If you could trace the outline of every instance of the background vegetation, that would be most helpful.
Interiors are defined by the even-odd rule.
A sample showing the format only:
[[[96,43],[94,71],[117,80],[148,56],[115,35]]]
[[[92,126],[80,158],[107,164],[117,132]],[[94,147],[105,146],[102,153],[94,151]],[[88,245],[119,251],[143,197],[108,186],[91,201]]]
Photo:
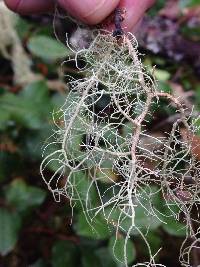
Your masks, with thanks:
[[[97,234],[93,232],[85,220],[81,210],[77,207],[74,211],[73,220],[71,209],[67,199],[62,199],[60,203],[56,203],[41,179],[39,172],[43,145],[52,132],[53,124],[51,112],[62,105],[68,92],[67,79],[63,74],[78,75],[73,65],[67,65],[61,70],[60,64],[71,52],[60,42],[55,40],[53,25],[53,16],[41,16],[17,17],[10,15],[2,6],[0,22],[0,57],[0,189],[0,266],[4,267],[50,267],[80,266],[85,267],[95,266],[100,267],[120,267],[124,266],[114,258],[112,248],[115,233],[109,230],[100,216],[96,221]],[[146,23],[153,21],[156,25],[158,42],[148,46],[149,38],[145,43],[144,36],[151,38],[152,28],[145,27],[146,31],[141,37],[141,51],[145,53],[144,63],[150,67],[157,65],[156,76],[163,90],[171,92],[179,97],[190,109],[194,104],[196,112],[200,112],[200,56],[198,46],[200,39],[200,0],[182,0],[180,1],[157,1],[157,5],[150,12]],[[150,244],[155,252],[159,247],[163,248],[157,259],[161,263],[171,266],[179,266],[178,259],[179,248],[185,234],[182,224],[169,221],[169,225],[164,225],[159,222],[153,223],[148,235]],[[148,260],[148,254],[142,241],[135,233],[127,245],[129,263]],[[67,20],[59,17],[54,20],[56,32],[61,40],[65,39],[65,30],[70,32],[74,25]],[[167,118],[163,117],[163,108],[161,107],[152,127],[157,135],[164,124],[166,128],[169,120],[173,118],[173,109]],[[162,42],[161,19],[174,27],[166,30],[169,35],[167,40],[173,42],[166,48]],[[123,235],[117,245],[115,254],[122,259]],[[137,213],[138,224],[146,228],[146,215]],[[162,198],[157,197],[154,202],[155,207],[163,208]],[[179,43],[174,47],[177,36],[181,36],[185,42],[183,46]],[[54,170],[54,166],[49,166],[49,174]],[[80,190],[85,194],[84,183]],[[200,258],[196,260],[200,265]],[[195,139],[200,142],[199,136]],[[195,54],[194,47],[197,49]]]

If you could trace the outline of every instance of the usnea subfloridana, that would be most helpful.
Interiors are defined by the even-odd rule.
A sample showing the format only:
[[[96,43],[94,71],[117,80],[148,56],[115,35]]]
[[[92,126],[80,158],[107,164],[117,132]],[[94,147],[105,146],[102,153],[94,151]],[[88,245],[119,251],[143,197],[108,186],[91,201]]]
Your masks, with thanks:
[[[98,30],[92,32],[92,41],[88,48],[81,49],[73,52],[75,56],[73,60],[76,64],[79,74],[84,74],[78,79],[71,79],[69,85],[70,89],[65,103],[56,114],[55,127],[51,142],[47,144],[44,150],[46,156],[41,164],[41,173],[45,182],[57,201],[59,201],[61,195],[66,196],[74,207],[77,203],[81,204],[83,211],[89,224],[95,229],[93,222],[97,216],[101,216],[110,229],[116,231],[116,241],[119,232],[125,237],[123,255],[123,261],[126,267],[129,263],[126,249],[128,240],[135,234],[140,234],[149,252],[149,263],[137,263],[132,266],[164,266],[155,262],[157,252],[153,254],[147,240],[148,230],[149,229],[162,223],[166,225],[169,219],[179,221],[179,214],[183,218],[186,238],[181,248],[180,259],[182,266],[191,266],[191,254],[193,247],[198,247],[198,226],[195,232],[193,225],[197,221],[192,218],[191,209],[199,203],[199,163],[193,150],[192,140],[197,128],[196,119],[189,116],[178,99],[168,93],[159,90],[153,73],[148,72],[140,60],[137,41],[133,34],[123,32],[118,19],[114,22],[117,27],[114,33]],[[160,136],[156,136],[147,130],[146,126],[153,116],[153,106],[158,105],[164,98],[166,105],[171,104],[178,114],[177,118],[173,123],[169,132],[165,132]],[[50,177],[45,176],[45,170],[52,162],[56,167],[54,174]],[[146,217],[145,224],[141,226],[137,219],[142,212]],[[162,198],[164,206],[160,209],[155,202],[155,198]],[[80,61],[86,63],[82,69],[79,65]],[[188,240],[192,240],[189,245]]]

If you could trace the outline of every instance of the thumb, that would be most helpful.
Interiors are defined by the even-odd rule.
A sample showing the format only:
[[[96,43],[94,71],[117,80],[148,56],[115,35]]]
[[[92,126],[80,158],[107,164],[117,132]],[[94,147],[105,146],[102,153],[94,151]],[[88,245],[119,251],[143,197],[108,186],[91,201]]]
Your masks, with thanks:
[[[55,4],[54,0],[39,0],[41,1],[33,0],[4,0],[4,1],[8,8],[15,12],[22,14],[34,14],[38,13],[47,12],[53,10]]]
[[[69,13],[78,18],[84,22],[88,24],[97,24],[103,20],[116,8],[120,1],[121,0],[58,0],[58,1],[63,8],[69,11]]]
[[[140,1],[136,0],[121,0],[120,3],[120,7],[125,8],[126,12],[125,20],[123,21],[122,25],[126,31],[136,31],[134,30],[138,27],[137,26],[142,19],[145,13],[156,1],[154,0],[144,0]]]
[[[118,4],[120,0],[40,0],[41,1],[35,0],[4,0],[5,4],[13,11],[21,14],[34,14],[38,13],[47,12],[53,10],[56,1],[66,10],[74,16],[78,18],[84,22],[88,24],[96,24],[100,22],[104,19],[115,9]]]

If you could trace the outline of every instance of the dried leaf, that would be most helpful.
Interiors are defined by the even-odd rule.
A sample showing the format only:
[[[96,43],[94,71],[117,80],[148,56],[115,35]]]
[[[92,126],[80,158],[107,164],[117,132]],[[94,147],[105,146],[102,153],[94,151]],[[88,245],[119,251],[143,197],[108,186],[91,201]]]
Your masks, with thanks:
[[[181,131],[181,135],[184,141],[185,141],[189,140],[191,143],[191,152],[192,156],[193,156],[198,160],[200,160],[200,136],[196,135],[192,133],[188,132],[188,130],[182,128]]]

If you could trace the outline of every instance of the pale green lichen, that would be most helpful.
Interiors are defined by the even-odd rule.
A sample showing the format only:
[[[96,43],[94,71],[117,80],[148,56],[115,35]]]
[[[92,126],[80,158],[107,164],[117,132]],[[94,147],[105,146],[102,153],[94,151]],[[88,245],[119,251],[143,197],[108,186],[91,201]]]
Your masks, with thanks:
[[[146,232],[150,226],[165,222],[169,216],[178,221],[179,213],[184,214],[187,235],[186,240],[192,235],[196,244],[198,239],[192,226],[191,210],[193,206],[199,202],[199,164],[192,152],[190,137],[183,140],[180,135],[180,128],[183,127],[188,133],[195,132],[194,125],[190,125],[190,118],[186,117],[183,107],[172,95],[158,91],[156,82],[152,73],[148,73],[138,57],[137,42],[133,34],[127,34],[119,40],[113,37],[111,33],[94,32],[94,39],[88,48],[76,52],[75,61],[80,72],[86,73],[85,77],[77,80],[72,79],[70,83],[70,90],[65,103],[55,115],[58,121],[52,141],[44,149],[46,156],[41,165],[41,173],[45,183],[58,201],[62,194],[71,200],[72,206],[79,200],[88,221],[92,225],[94,217],[102,213],[109,226],[125,234],[124,257],[124,264],[128,266],[126,251],[126,244],[132,233],[137,232],[143,238],[149,252],[150,258],[149,263],[138,264],[134,266],[163,266],[155,263],[155,258],[147,241],[145,234],[137,223],[137,215],[139,210],[146,214]],[[152,105],[159,102],[162,97],[173,104],[180,116],[174,124],[170,133],[163,133],[163,137],[157,137],[146,132],[145,125],[151,115]],[[183,247],[180,258],[183,266],[190,266],[190,257],[184,258],[191,253],[191,247]],[[168,213],[163,212],[154,205],[154,198],[161,195],[165,202]],[[44,176],[44,171],[50,164],[55,164],[55,173],[50,177]],[[85,193],[80,193],[81,179],[85,179],[85,174],[88,178]],[[96,105],[106,96],[108,103],[100,110],[96,111]],[[79,58],[87,63],[83,69],[79,69]],[[102,190],[100,183],[106,180],[108,181],[106,189]],[[146,160],[153,162],[152,168],[145,167]],[[147,136],[149,144],[143,145],[143,140]],[[92,194],[95,189],[97,198],[93,199]]]

